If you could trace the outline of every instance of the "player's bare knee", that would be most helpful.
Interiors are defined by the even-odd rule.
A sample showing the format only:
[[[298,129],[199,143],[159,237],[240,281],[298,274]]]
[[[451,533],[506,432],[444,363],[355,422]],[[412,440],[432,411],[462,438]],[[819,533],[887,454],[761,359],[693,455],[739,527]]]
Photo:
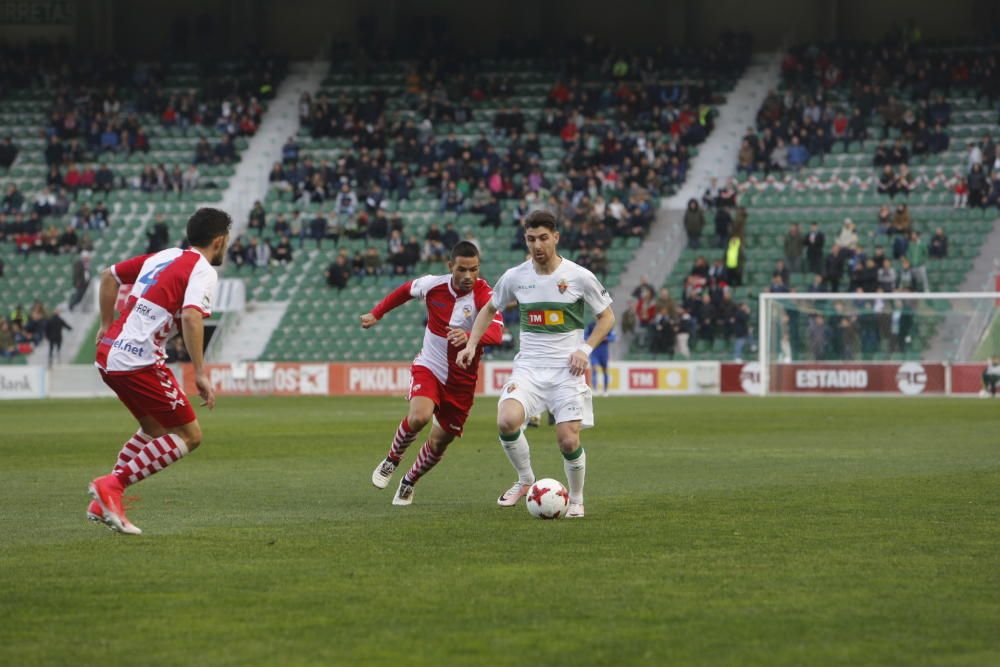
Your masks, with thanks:
[[[524,410],[519,403],[512,401],[505,401],[499,406],[497,421],[497,426],[500,433],[506,435],[512,435],[517,433],[521,428],[525,420],[525,415]]]
[[[414,410],[416,411],[411,411],[407,418],[407,422],[412,432],[418,432],[424,428],[430,421],[433,415],[433,412],[427,412],[420,410]]]
[[[558,445],[562,453],[569,454],[579,448],[580,444],[579,434],[568,434],[558,437]]]
[[[515,416],[511,415],[499,414],[497,422],[497,426],[500,433],[504,435],[512,435],[518,432],[523,424],[523,420],[518,420]]]

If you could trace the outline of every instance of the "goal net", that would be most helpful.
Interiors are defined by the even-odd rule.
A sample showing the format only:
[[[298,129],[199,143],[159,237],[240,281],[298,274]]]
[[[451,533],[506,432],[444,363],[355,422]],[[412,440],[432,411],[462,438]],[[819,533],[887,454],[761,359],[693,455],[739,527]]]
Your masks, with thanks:
[[[862,294],[828,293],[764,293],[759,296],[758,348],[760,377],[755,379],[761,393],[880,393],[910,395],[978,393],[982,386],[982,375],[991,358],[1000,357],[1000,292],[944,293],[879,292]]]

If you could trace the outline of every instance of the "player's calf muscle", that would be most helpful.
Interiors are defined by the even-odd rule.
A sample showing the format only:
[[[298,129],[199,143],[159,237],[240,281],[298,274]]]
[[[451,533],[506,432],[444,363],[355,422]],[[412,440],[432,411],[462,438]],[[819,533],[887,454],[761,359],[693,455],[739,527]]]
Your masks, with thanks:
[[[199,422],[195,421],[183,425],[175,429],[171,429],[171,431],[182,438],[189,451],[196,449],[202,443],[202,433]]]

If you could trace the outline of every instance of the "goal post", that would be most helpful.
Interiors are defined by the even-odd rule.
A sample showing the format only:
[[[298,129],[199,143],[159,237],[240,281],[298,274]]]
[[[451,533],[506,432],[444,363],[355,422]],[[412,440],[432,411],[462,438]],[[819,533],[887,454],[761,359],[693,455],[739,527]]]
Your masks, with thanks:
[[[915,292],[839,293],[760,293],[758,303],[758,353],[760,393],[869,393],[936,394],[968,393],[990,358],[1000,357],[1000,292]]]

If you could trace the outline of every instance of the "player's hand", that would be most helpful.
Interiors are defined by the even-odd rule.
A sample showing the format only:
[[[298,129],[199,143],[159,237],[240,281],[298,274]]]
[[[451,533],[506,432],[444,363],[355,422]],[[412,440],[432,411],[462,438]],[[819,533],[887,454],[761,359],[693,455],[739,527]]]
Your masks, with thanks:
[[[95,345],[99,346],[103,337],[105,336],[106,330],[104,327],[99,327],[96,336],[95,341]]]
[[[198,374],[195,379],[195,384],[198,390],[199,395],[203,399],[202,406],[207,406],[211,411],[215,406],[215,394],[211,383],[207,375],[203,374]]]
[[[369,312],[364,314],[360,316],[361,325],[363,329],[368,329],[374,326],[378,321],[378,320],[374,315]]]
[[[452,345],[456,347],[462,347],[466,345],[468,340],[468,336],[467,332],[461,329],[453,328],[449,328],[447,338]]]
[[[585,352],[578,350],[572,353],[569,362],[571,375],[578,376],[585,374],[589,367],[589,357]]]
[[[476,347],[467,345],[461,352],[459,352],[456,358],[456,362],[460,368],[465,369],[470,365],[476,354]]]

